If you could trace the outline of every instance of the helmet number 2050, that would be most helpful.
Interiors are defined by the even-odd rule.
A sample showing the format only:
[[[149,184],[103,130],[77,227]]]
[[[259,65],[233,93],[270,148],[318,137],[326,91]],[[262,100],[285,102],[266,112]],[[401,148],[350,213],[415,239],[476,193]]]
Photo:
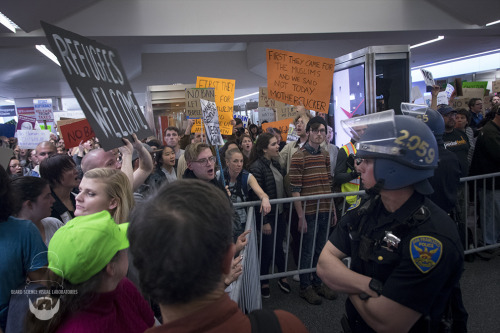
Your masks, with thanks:
[[[417,156],[421,157],[425,157],[425,162],[429,164],[433,162],[435,157],[435,150],[432,148],[429,149],[429,145],[426,141],[421,139],[420,137],[416,135],[410,136],[410,133],[406,130],[401,130],[400,133],[401,135],[395,139],[395,143],[396,143],[409,149],[410,150],[416,150]]]

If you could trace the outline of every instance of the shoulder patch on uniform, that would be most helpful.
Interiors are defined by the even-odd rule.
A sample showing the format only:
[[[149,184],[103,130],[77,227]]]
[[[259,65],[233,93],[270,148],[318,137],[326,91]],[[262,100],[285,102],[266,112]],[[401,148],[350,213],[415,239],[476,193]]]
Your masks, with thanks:
[[[423,235],[412,238],[409,245],[411,258],[414,264],[421,272],[425,274],[432,270],[438,263],[442,255],[443,247],[442,243],[434,237]]]
[[[361,198],[359,196],[357,199],[347,210],[348,211],[352,210],[358,207],[359,207],[359,206],[361,202]]]

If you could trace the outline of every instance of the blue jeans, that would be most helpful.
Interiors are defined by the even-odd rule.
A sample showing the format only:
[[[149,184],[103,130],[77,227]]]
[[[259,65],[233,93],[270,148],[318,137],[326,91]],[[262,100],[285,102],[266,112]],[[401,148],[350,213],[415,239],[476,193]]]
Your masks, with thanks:
[[[325,244],[329,226],[328,213],[318,213],[318,220],[316,225],[316,214],[306,215],[305,217],[307,224],[307,233],[303,233],[302,246],[302,253],[300,259],[300,269],[304,269],[313,268],[317,266],[318,259]],[[315,272],[313,274],[313,280],[310,279],[310,273],[300,274],[300,288],[304,289],[311,285],[320,285],[322,282]]]

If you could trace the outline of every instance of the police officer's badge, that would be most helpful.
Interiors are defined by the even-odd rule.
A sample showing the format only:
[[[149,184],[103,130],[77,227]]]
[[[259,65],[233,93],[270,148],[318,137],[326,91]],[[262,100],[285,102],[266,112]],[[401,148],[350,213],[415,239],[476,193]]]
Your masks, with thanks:
[[[361,198],[359,196],[356,201],[346,210],[349,211],[350,211],[358,207],[359,206],[361,202]]]
[[[438,263],[441,257],[442,253],[442,243],[434,237],[422,235],[421,236],[417,236],[411,239],[410,244],[410,252],[411,258],[416,267],[423,273],[427,273],[433,269]]]

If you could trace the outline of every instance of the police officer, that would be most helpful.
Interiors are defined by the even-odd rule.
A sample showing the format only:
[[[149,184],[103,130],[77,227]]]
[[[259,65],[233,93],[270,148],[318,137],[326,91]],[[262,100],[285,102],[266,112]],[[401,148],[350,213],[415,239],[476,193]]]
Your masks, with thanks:
[[[360,332],[445,332],[450,326],[448,313],[450,294],[463,272],[463,251],[456,228],[448,215],[425,196],[433,191],[427,179],[432,176],[438,162],[438,151],[436,141],[430,129],[418,119],[407,116],[394,116],[392,110],[345,121],[345,126],[351,128],[362,123],[367,126],[357,145],[357,169],[368,195],[350,208],[323,249],[317,267],[318,274],[329,288],[349,294],[346,304],[347,316],[343,318],[342,323],[345,331]],[[347,268],[340,259],[351,256],[351,269]]]

